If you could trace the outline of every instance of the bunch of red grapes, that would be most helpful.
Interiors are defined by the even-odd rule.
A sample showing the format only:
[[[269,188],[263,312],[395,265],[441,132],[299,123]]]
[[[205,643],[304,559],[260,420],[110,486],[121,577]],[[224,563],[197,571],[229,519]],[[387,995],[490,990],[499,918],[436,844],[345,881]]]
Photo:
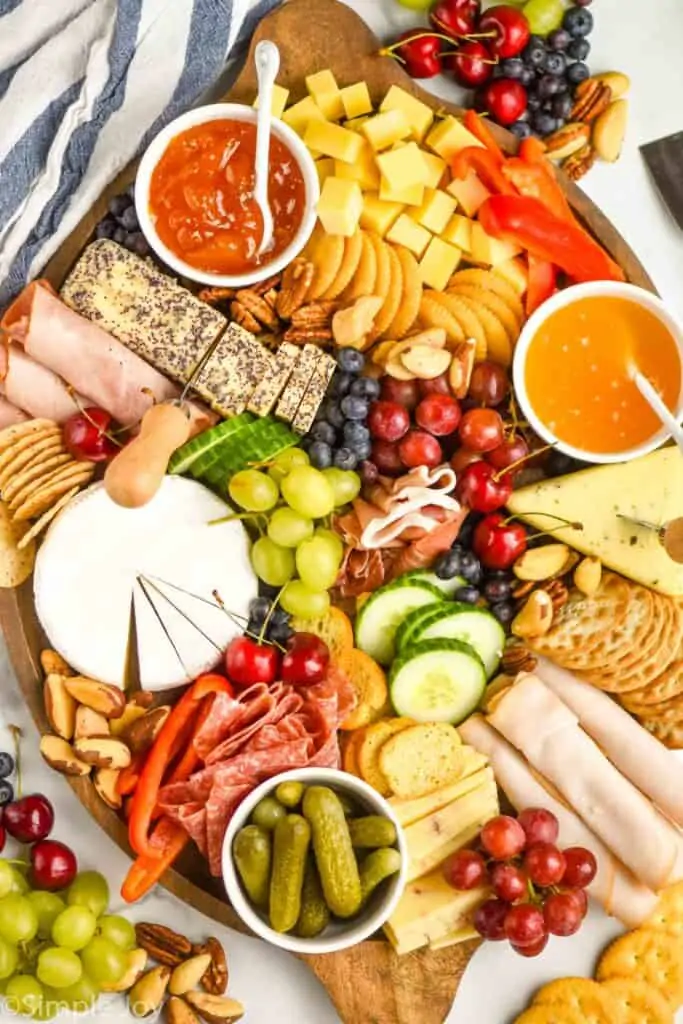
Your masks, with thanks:
[[[467,890],[490,884],[494,895],[479,907],[474,917],[474,926],[483,938],[493,941],[507,940],[520,955],[530,957],[539,955],[547,944],[549,935],[568,936],[578,931],[587,912],[588,901],[585,889],[595,878],[597,865],[594,855],[583,847],[573,847],[562,850],[557,846],[559,822],[553,813],[543,808],[530,808],[521,812],[518,818],[502,815],[493,818],[483,828],[480,835],[481,850],[464,849],[457,852],[447,861],[444,870],[447,881],[456,889]]]

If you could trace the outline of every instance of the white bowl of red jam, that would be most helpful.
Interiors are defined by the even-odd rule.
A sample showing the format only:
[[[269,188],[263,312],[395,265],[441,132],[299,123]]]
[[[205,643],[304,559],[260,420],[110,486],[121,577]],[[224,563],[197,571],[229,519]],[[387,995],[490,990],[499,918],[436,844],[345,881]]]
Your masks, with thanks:
[[[253,196],[257,111],[242,104],[226,103],[205,106],[189,111],[166,126],[151,143],[140,161],[135,187],[135,203],[142,231],[158,257],[179,274],[197,282],[218,287],[247,287],[280,272],[302,251],[314,228],[320,188],[315,163],[302,141],[285,123],[273,118],[270,151],[269,197],[274,220],[274,240],[268,250],[258,257],[263,222]]]
[[[678,421],[683,417],[683,327],[656,295],[630,284],[615,282],[590,282],[563,289],[542,305],[525,324],[515,350],[513,365],[514,388],[523,413],[533,430],[549,444],[573,458],[594,463],[618,463],[642,456],[663,445],[671,437],[635,386],[633,370],[640,370],[653,384]]]

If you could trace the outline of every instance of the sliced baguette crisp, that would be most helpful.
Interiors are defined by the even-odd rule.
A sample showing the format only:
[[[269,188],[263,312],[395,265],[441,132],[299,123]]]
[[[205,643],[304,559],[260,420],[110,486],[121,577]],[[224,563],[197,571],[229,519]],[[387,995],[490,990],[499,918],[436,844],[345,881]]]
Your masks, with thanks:
[[[445,723],[420,724],[400,732],[383,744],[379,756],[379,770],[386,779],[392,791],[396,796],[407,799],[418,798],[457,781],[463,774],[466,763],[460,738],[454,727]]]
[[[384,744],[398,733],[413,727],[414,723],[410,718],[394,718],[379,721],[365,729],[363,740],[357,749],[358,766],[362,778],[382,795],[389,796],[392,790],[379,765],[380,754]]]

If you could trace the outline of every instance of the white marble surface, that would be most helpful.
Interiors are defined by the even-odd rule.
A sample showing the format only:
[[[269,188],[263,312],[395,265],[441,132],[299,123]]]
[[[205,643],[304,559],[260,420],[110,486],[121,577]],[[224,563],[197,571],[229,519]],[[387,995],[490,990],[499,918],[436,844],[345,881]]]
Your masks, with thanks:
[[[683,238],[656,197],[639,155],[637,145],[681,129],[679,96],[683,90],[683,67],[680,48],[683,31],[683,7],[679,0],[651,0],[647,5],[619,0],[600,0],[592,6],[597,21],[591,65],[595,70],[622,69],[632,75],[632,112],[625,152],[618,165],[595,168],[585,187],[638,252],[666,300],[683,318]],[[163,921],[198,939],[211,932],[219,935],[227,948],[231,971],[231,994],[246,1003],[248,1024],[333,1024],[338,1018],[320,985],[296,959],[258,942],[219,927],[159,889],[131,915]],[[535,962],[504,954],[499,947],[484,948],[471,964],[448,1020],[449,1024],[507,1024],[536,982],[568,972],[589,972],[599,947],[613,931],[613,925],[599,918],[579,935],[551,948],[551,955]],[[83,866],[97,867],[106,872],[115,895],[129,862],[85,812],[61,778],[44,767],[37,752],[37,734],[19,696],[3,645],[0,641],[0,679],[2,683],[0,722],[20,724],[25,733],[25,791],[43,791],[54,801],[58,817],[54,835],[73,845]],[[382,38],[416,23],[415,16],[389,0],[348,0]],[[100,1008],[87,1018],[123,1023],[129,1018],[120,1002]],[[454,85],[440,80],[426,84],[441,96],[458,96]],[[0,747],[6,747],[9,739],[5,728],[0,731]],[[0,1013],[2,1023],[11,1018]]]

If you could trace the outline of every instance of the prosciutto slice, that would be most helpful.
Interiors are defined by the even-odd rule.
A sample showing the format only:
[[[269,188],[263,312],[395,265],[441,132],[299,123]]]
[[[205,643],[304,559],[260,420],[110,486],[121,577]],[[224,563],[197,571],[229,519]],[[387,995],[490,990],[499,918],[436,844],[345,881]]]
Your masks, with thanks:
[[[17,424],[28,419],[28,414],[10,402],[5,397],[0,397],[0,429]],[[0,385],[0,395],[4,393]]]

